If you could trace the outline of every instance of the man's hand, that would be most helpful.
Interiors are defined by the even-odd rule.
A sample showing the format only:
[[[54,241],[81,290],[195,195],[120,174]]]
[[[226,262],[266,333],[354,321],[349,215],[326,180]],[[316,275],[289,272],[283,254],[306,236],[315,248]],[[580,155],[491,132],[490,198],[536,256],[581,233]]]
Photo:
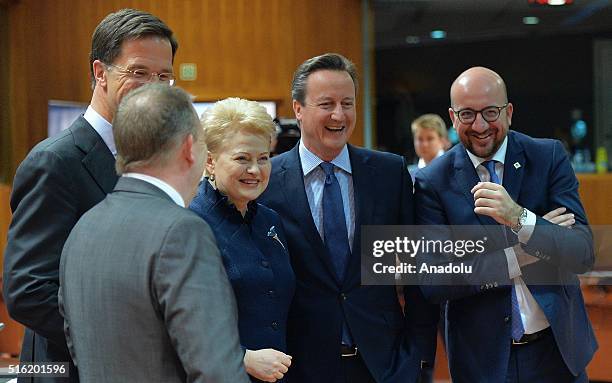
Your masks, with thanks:
[[[279,379],[282,379],[290,366],[292,357],[279,351],[272,349],[261,349],[259,350],[247,350],[244,357],[244,362],[245,368],[248,374],[260,380],[267,382],[275,382]]]
[[[503,186],[492,182],[478,182],[470,192],[474,195],[475,204],[474,213],[489,216],[499,223],[511,227],[517,224],[519,217],[522,212],[522,207],[513,201]]]
[[[541,218],[543,218],[554,224],[565,227],[570,227],[575,224],[574,214],[570,213],[564,214],[567,209],[564,206],[559,208],[555,209],[550,212],[546,214]]]

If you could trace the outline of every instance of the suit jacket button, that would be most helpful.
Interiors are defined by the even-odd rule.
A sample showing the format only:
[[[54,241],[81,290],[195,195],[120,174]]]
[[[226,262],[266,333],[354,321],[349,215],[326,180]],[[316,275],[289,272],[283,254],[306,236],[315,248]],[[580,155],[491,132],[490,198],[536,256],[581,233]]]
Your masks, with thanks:
[[[508,323],[510,321],[510,317],[509,316],[505,316],[507,317],[504,317],[504,322]]]
[[[279,326],[278,323],[279,322],[274,321],[271,323],[271,327],[275,330],[277,330]]]

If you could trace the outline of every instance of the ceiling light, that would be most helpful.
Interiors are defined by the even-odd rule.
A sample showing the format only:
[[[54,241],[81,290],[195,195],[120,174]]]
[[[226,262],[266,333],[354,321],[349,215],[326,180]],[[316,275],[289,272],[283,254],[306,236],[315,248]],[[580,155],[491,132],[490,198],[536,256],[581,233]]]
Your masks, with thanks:
[[[535,25],[539,24],[539,18],[534,16],[526,16],[528,17],[523,17],[523,23],[526,25]]]
[[[430,37],[433,39],[444,39],[446,36],[446,32],[442,30],[434,30],[430,32]]]
[[[560,6],[573,4],[574,0],[528,0],[529,5],[530,4],[544,6]]]

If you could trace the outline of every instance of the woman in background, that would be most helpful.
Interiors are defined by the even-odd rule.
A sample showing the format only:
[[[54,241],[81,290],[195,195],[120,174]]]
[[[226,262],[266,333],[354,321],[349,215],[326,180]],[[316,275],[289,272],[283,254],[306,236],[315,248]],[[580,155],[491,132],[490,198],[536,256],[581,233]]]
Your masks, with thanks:
[[[208,151],[205,178],[199,185],[198,193],[189,207],[209,223],[217,239],[217,244],[236,297],[241,346],[245,349],[244,363],[252,381],[281,382],[291,363],[291,356],[286,355],[286,326],[288,313],[295,286],[295,278],[291,267],[282,225],[277,213],[255,201],[267,187],[271,170],[270,155],[271,138],[275,131],[275,125],[263,106],[256,102],[235,98],[229,98],[216,103],[202,115],[202,122]]]

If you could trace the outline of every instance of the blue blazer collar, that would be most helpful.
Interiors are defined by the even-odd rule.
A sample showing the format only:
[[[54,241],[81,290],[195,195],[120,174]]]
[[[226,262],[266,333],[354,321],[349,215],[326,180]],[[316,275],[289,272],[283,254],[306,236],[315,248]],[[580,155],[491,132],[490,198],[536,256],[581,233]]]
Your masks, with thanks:
[[[518,203],[524,173],[525,163],[525,156],[522,144],[517,139],[517,135],[512,131],[508,131],[508,146],[506,154],[506,158],[504,164],[504,170],[503,185],[513,200]]]
[[[368,150],[348,145],[349,154],[351,163],[355,204],[355,229],[353,246],[348,268],[344,281],[338,280],[329,256],[326,251],[324,244],[316,228],[305,191],[303,175],[299,155],[298,144],[284,156],[279,168],[279,177],[287,206],[295,206],[291,211],[297,222],[303,223],[303,230],[306,238],[315,248],[317,254],[326,266],[331,276],[339,287],[359,280],[360,258],[361,225],[370,222],[378,199],[372,196],[382,195],[380,190],[376,190],[378,183],[372,181],[377,179],[377,169],[370,164],[370,156]]]
[[[293,216],[296,222],[299,222],[305,237],[308,243],[312,244],[316,254],[325,265],[331,278],[339,285],[339,280],[338,280],[329,256],[328,256],[323,242],[316,228],[311,212],[308,200],[306,195],[302,168],[299,155],[299,145],[297,145],[283,156],[278,175],[280,185],[275,185],[283,191],[286,206],[291,206],[288,210]]]
[[[514,201],[518,202],[524,172],[525,162],[525,157],[523,148],[516,135],[513,131],[508,131],[508,144],[504,166],[503,186]],[[453,150],[455,151],[454,164],[456,180],[473,210],[474,206],[474,201],[473,196],[470,191],[480,180],[476,171],[466,151],[466,149],[462,144],[458,144]],[[497,224],[494,220],[488,217],[477,215],[483,225],[490,225]]]

